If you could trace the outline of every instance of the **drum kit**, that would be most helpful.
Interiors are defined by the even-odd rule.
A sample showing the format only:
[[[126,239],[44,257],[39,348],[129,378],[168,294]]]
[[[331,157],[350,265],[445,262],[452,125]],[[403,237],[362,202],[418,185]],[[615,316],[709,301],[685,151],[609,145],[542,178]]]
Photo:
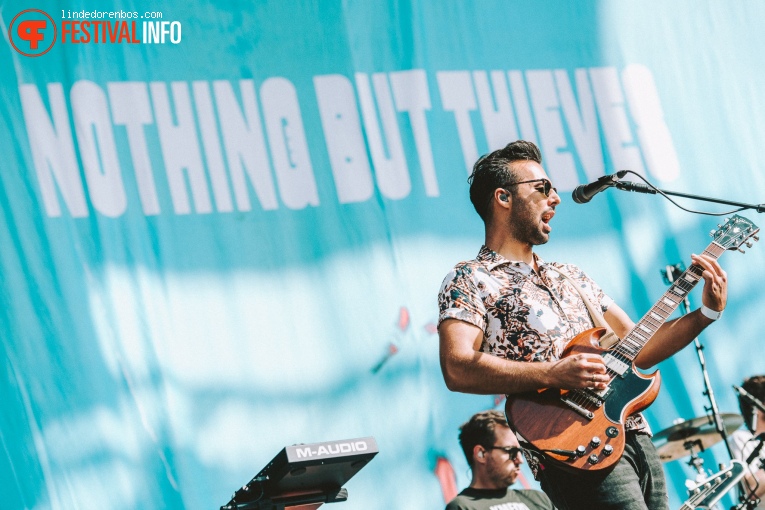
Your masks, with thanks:
[[[680,510],[707,509],[721,508],[717,504],[723,496],[739,483],[746,473],[746,469],[743,463],[734,459],[729,467],[720,466],[720,471],[716,473],[706,472],[703,466],[703,460],[698,454],[723,440],[723,435],[727,436],[737,430],[744,423],[741,415],[730,413],[719,414],[724,430],[724,435],[719,432],[712,416],[705,416],[687,420],[678,420],[671,426],[655,434],[652,439],[657,448],[657,452],[661,461],[664,463],[689,457],[687,464],[698,472],[694,480],[686,480],[689,497]],[[741,508],[747,508],[747,504],[742,504]]]

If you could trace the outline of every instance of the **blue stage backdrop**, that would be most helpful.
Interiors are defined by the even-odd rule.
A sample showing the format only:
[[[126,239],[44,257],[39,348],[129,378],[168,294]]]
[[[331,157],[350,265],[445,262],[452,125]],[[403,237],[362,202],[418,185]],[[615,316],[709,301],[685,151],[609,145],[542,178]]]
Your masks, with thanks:
[[[759,1],[598,2],[418,1],[107,2],[0,1],[0,336],[2,343],[0,382],[0,507],[11,509],[207,509],[220,507],[285,445],[374,435],[381,453],[350,482],[345,510],[440,509],[446,495],[470,481],[457,441],[457,427],[476,411],[502,405],[502,397],[452,394],[443,384],[438,363],[436,295],[442,279],[455,262],[474,257],[483,241],[483,226],[468,200],[466,179],[476,157],[518,138],[538,142],[547,169],[563,196],[543,258],[577,263],[637,320],[666,289],[658,271],[703,250],[718,219],[684,212],[658,197],[608,190],[585,205],[574,205],[569,192],[578,184],[627,168],[665,189],[751,203],[765,202],[765,132],[764,3]],[[703,334],[710,377],[723,412],[739,411],[730,385],[765,369],[761,336],[765,247],[756,245],[749,254],[726,253],[721,261],[730,278],[729,305],[722,320]],[[663,390],[646,415],[654,431],[704,413],[703,383],[695,352],[690,347],[662,365]],[[685,499],[684,481],[695,475],[682,461],[666,463],[673,508]],[[729,460],[719,444],[703,454],[708,469]],[[728,207],[684,201],[686,207],[724,212]]]

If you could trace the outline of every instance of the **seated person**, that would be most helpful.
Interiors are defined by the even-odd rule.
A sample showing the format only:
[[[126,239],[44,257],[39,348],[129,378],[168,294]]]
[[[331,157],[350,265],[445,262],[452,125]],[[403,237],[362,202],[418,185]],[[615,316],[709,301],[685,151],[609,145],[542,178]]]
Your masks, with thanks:
[[[523,462],[520,447],[515,435],[509,427],[504,414],[495,410],[477,413],[466,423],[460,427],[459,441],[472,472],[472,479],[470,485],[458,495],[446,506],[446,510],[554,510],[553,504],[543,492],[535,490],[515,490],[510,488],[518,476],[520,466]]]

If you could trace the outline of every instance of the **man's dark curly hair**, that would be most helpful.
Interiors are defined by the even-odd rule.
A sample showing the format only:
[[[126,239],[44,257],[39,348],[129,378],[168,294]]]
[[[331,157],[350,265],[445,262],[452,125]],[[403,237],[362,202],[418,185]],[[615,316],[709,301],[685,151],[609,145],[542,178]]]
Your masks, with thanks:
[[[472,173],[468,179],[470,186],[470,199],[480,217],[486,223],[490,218],[490,206],[495,190],[516,181],[517,177],[514,171],[511,167],[511,163],[518,161],[532,161],[542,164],[542,156],[540,150],[534,143],[522,140],[518,140],[502,148],[481,157],[474,165]]]
[[[480,445],[487,448],[494,445],[495,438],[495,430],[497,426],[509,427],[505,416],[502,412],[494,410],[490,410],[475,414],[471,419],[460,427],[459,441],[468,463],[471,468],[473,467],[473,450],[476,445]]]
[[[756,375],[748,378],[744,380],[741,386],[742,388],[756,398],[765,403],[765,375]],[[739,404],[742,416],[747,427],[751,426],[754,409],[753,405],[747,400],[740,396],[739,397]]]

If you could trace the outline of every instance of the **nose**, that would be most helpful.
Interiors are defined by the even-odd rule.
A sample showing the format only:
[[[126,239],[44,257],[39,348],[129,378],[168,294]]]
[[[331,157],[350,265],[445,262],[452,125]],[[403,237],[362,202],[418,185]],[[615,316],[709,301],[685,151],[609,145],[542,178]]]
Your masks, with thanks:
[[[548,203],[552,206],[557,206],[561,201],[560,197],[555,189],[550,189],[550,194],[548,198]]]

